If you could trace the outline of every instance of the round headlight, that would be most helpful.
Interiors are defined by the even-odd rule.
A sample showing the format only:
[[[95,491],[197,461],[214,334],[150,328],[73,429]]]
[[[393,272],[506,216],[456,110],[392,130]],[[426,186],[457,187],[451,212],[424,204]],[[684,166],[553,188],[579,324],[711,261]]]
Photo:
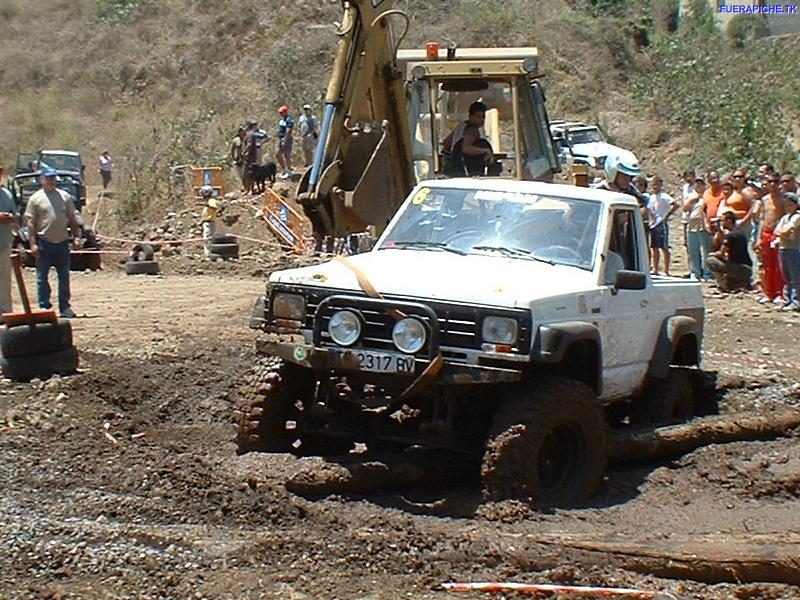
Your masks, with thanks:
[[[349,346],[355,343],[360,337],[362,328],[360,319],[356,313],[348,310],[342,310],[334,313],[331,317],[328,327],[328,332],[332,340],[336,343],[342,346]]]
[[[404,353],[412,354],[417,352],[424,346],[427,336],[425,325],[419,319],[407,317],[400,320],[395,324],[392,334],[392,338],[396,347]]]

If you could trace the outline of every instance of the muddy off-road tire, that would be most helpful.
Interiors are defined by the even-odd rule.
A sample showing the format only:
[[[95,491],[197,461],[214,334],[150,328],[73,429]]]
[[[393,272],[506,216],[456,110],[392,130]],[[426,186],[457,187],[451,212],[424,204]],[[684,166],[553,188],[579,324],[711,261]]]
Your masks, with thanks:
[[[653,378],[648,384],[644,393],[632,401],[631,408],[631,418],[634,424],[649,423],[665,423],[684,420],[694,415],[694,393],[688,370],[682,368],[670,367],[667,378]]]
[[[607,464],[607,425],[604,413],[592,390],[583,383],[559,377],[550,377],[530,383],[530,389],[522,390],[501,405],[494,417],[489,433],[481,469],[484,499],[491,501],[517,499],[539,506],[564,506],[581,502],[595,493],[602,481]]]
[[[56,323],[39,323],[32,327],[25,325],[10,328],[0,333],[0,351],[5,358],[12,358],[42,355],[69,349],[73,344],[71,324],[68,320],[60,320]]]
[[[266,452],[291,452],[295,449],[291,446],[298,437],[297,431],[287,429],[287,421],[297,421],[302,413],[295,404],[313,395],[316,383],[315,379],[308,370],[293,364],[284,362],[273,357],[259,356],[251,372],[244,378],[240,391],[240,414],[237,415],[238,429],[236,440],[238,455],[253,451]]]
[[[55,374],[66,375],[73,373],[77,370],[79,363],[79,356],[76,348],[70,348],[56,352],[31,356],[24,356],[12,358],[0,357],[0,366],[3,376],[14,381],[25,382],[35,378],[46,379]]]

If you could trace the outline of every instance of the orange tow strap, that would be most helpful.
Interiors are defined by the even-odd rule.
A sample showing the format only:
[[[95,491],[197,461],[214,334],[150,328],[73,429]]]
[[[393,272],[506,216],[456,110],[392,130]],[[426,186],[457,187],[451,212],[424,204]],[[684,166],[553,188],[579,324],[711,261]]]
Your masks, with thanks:
[[[425,388],[438,373],[441,369],[443,365],[443,357],[439,352],[422,372],[402,393],[396,400],[401,401],[413,396]],[[364,272],[344,256],[338,255],[333,260],[340,262],[354,273],[361,289],[369,296],[376,299],[384,299],[380,293],[372,284]],[[399,310],[391,308],[386,310],[396,321],[406,316]]]

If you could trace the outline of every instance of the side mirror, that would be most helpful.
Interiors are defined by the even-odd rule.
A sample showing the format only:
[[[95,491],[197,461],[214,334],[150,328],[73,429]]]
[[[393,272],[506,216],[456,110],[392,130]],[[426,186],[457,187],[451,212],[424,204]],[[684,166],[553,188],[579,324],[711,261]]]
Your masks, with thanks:
[[[618,290],[642,290],[646,288],[647,278],[645,273],[641,271],[625,270],[619,270],[616,274],[614,287]]]

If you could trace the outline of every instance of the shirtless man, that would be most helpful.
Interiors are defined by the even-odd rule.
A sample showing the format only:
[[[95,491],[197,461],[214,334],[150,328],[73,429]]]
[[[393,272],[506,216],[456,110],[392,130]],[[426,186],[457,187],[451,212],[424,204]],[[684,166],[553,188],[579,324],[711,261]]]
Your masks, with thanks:
[[[757,247],[757,253],[761,256],[762,270],[762,290],[764,295],[759,301],[763,303],[770,302],[781,304],[784,283],[780,272],[778,247],[774,242],[776,238],[774,231],[776,225],[785,212],[782,195],[779,187],[780,177],[775,172],[767,173],[765,180],[766,193],[759,202],[754,204],[753,211],[758,214],[761,225],[760,243]]]
[[[752,209],[753,203],[756,199],[756,195],[753,189],[747,185],[746,170],[740,167],[735,170],[731,178],[733,190],[730,196],[723,201],[722,205],[718,210],[718,214],[724,214],[727,210],[733,212],[736,216],[737,221],[736,226],[745,233],[749,238],[752,225],[752,220],[753,214]]]

